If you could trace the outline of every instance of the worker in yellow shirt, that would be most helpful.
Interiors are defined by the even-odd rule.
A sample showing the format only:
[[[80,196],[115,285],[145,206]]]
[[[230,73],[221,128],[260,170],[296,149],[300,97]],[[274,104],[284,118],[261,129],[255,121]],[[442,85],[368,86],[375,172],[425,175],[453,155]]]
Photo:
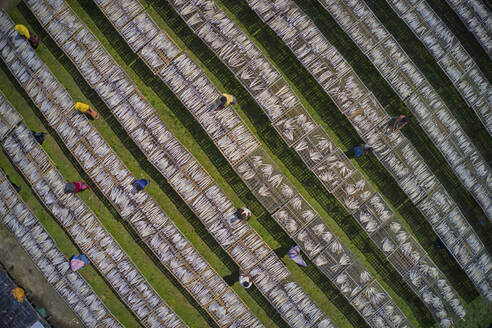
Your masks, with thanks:
[[[36,49],[39,44],[40,40],[39,39],[35,34],[30,32],[26,26],[21,24],[18,24],[14,26],[14,30],[16,31],[22,36],[26,38],[34,49]]]
[[[16,30],[19,34],[23,36],[27,39],[31,38],[30,37],[30,33],[26,26],[25,26],[21,24],[17,24],[19,25],[15,25],[14,30]]]
[[[85,114],[89,115],[92,119],[96,119],[99,118],[99,114],[95,111],[88,105],[84,103],[80,102],[76,102],[74,108],[75,106],[75,109]]]
[[[237,103],[237,101],[235,97],[229,94],[225,93],[223,93],[219,99],[214,103],[210,109],[213,110],[220,110],[230,105],[233,105]]]

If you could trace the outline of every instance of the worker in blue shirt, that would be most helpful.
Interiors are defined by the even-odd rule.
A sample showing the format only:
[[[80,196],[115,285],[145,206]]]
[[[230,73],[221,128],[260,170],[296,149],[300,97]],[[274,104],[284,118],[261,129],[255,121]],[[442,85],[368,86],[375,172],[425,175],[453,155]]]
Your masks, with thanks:
[[[353,148],[352,152],[347,152],[347,156],[350,158],[359,157],[366,155],[373,151],[373,148],[364,144],[362,144]]]
[[[142,191],[150,182],[149,180],[143,179],[139,179],[134,182],[133,185],[137,191]]]

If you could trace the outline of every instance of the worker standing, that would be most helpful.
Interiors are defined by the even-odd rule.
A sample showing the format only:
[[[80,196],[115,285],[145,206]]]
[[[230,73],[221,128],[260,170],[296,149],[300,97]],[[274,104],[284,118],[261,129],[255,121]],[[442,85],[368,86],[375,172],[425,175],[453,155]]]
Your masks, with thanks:
[[[35,140],[41,145],[43,144],[46,134],[47,133],[42,132],[38,132],[40,133],[31,130],[31,133]]]
[[[237,99],[233,96],[229,94],[225,93],[223,93],[211,107],[210,110],[220,110],[230,105],[233,105],[237,103]]]
[[[87,104],[80,102],[76,102],[75,105],[75,109],[85,114],[90,116],[93,119],[97,119],[99,118],[99,114],[95,111]]]
[[[76,255],[74,255],[70,260],[69,264],[72,271],[77,271],[81,269],[85,266],[89,264],[89,261],[85,254],[78,254]]]
[[[66,193],[76,193],[80,192],[89,188],[89,187],[86,183],[82,181],[77,181],[79,182],[69,182],[65,184],[64,191]]]
[[[26,26],[21,24],[18,24],[14,26],[14,30],[16,31],[22,36],[26,38],[34,49],[36,49],[40,42],[39,38],[33,33],[30,32]]]
[[[25,294],[25,290],[19,287],[18,287],[13,289],[12,290],[12,294],[15,299],[19,302],[23,302]]]

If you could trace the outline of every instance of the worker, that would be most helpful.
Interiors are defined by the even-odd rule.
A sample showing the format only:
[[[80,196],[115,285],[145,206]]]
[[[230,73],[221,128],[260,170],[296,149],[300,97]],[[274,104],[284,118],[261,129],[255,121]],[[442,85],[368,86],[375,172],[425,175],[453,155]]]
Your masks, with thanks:
[[[84,190],[88,189],[89,187],[88,185],[81,181],[77,182],[67,182],[64,188],[65,193],[77,193]]]
[[[238,220],[241,220],[246,221],[250,219],[252,213],[250,209],[243,207],[245,208],[242,208],[238,209],[232,218],[230,222],[231,222],[231,224]]]
[[[229,94],[225,93],[223,93],[216,102],[212,105],[211,110],[220,110],[230,105],[233,105],[237,103],[237,101],[235,97]]]
[[[14,30],[16,30],[21,36],[25,37],[34,49],[36,49],[39,44],[40,40],[39,39],[35,34],[30,32],[26,26],[21,24],[18,24],[14,26]]]
[[[407,117],[403,115],[401,115],[397,117],[392,117],[390,121],[388,122],[387,129],[385,133],[387,135],[394,133],[400,130],[406,125],[407,125],[409,121]]]
[[[89,264],[89,260],[88,259],[84,254],[79,254],[81,255],[75,255],[71,258],[70,263],[70,267],[72,271],[77,271],[81,269],[86,265]]]
[[[24,298],[25,294],[24,290],[21,288],[17,287],[12,290],[12,294],[15,299],[19,302],[22,302]]]
[[[14,26],[14,30],[16,30],[20,35],[25,37],[27,39],[31,38],[30,37],[30,33],[28,29],[25,25],[19,24],[18,24]]]
[[[351,150],[346,153],[347,157],[352,158],[356,157],[360,157],[368,154],[372,152],[373,150],[373,148],[365,144],[361,144],[361,145],[355,147]]]
[[[140,191],[144,190],[144,189],[150,182],[149,180],[145,179],[139,179],[134,182],[133,185],[135,187],[136,191]]]
[[[239,280],[240,285],[247,289],[251,287],[252,286],[252,282],[251,281],[252,277],[250,275],[246,274],[240,273]]]
[[[78,102],[76,102],[75,105],[75,109],[83,113],[88,115],[93,119],[97,119],[99,118],[99,114],[95,111],[88,105],[84,103]]]
[[[297,264],[303,267],[306,267],[307,265],[305,261],[303,260],[301,250],[299,246],[295,245],[289,249],[288,254],[290,259]]]

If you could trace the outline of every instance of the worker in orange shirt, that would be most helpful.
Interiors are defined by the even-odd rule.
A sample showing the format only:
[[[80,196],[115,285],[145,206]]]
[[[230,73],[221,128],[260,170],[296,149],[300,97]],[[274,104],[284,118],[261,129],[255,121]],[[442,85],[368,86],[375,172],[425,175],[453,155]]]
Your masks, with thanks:
[[[88,115],[93,119],[97,119],[99,118],[99,114],[95,111],[88,105],[84,103],[78,102],[76,102],[75,105],[75,109],[83,113]]]
[[[12,290],[12,294],[15,299],[19,302],[22,302],[24,298],[25,294],[24,290],[21,288],[17,287]]]

